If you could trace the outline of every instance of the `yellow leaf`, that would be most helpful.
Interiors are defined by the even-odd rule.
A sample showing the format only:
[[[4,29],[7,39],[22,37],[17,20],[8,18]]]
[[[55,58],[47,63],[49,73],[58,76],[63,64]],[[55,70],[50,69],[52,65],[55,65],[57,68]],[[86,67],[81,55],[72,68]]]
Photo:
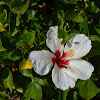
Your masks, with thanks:
[[[21,93],[23,93],[23,89],[21,88],[17,88],[16,90]]]
[[[19,68],[20,70],[27,69],[32,69],[33,65],[32,67],[32,64],[29,59],[25,60],[25,59],[19,64]]]
[[[5,30],[3,24],[0,22],[0,32],[6,31]]]
[[[2,43],[0,38],[0,52],[3,51],[8,50],[4,48],[3,49]]]

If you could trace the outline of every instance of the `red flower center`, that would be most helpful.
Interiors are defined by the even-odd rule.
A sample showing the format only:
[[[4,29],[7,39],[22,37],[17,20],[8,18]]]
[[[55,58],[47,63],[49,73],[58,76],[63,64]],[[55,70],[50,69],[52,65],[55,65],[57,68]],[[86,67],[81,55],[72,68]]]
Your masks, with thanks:
[[[53,57],[52,60],[53,65],[55,62],[57,64],[59,68],[64,68],[64,66],[69,65],[70,62],[65,60],[67,56],[67,53],[64,53],[61,58],[61,53],[58,49],[55,53],[56,57]]]

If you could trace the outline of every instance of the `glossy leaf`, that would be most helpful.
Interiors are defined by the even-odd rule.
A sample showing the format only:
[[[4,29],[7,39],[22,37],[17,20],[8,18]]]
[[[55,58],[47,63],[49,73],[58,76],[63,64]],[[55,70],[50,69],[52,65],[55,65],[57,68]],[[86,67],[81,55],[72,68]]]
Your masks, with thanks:
[[[39,24],[35,22],[34,21],[34,26],[37,28],[41,29],[43,28],[39,25],[41,24]]]
[[[68,32],[63,29],[59,28],[58,29],[58,36],[59,38],[63,38],[68,36]]]
[[[98,92],[98,89],[91,79],[83,81],[78,81],[77,86],[75,86],[79,89],[79,93],[82,98],[86,99],[90,99],[94,97]]]
[[[2,52],[0,54],[1,57],[2,55],[3,59],[9,59],[15,61],[21,58],[20,53],[19,51],[15,50],[14,51],[10,51]]]
[[[68,91],[68,89],[64,91],[61,91],[59,95],[59,100],[66,100]]]
[[[4,28],[3,24],[0,22],[0,32],[6,31]]]
[[[17,28],[15,27],[14,31],[12,32],[11,36],[15,36],[18,32]]]
[[[25,48],[25,42],[24,44],[23,40],[19,40],[16,44],[17,48],[20,50],[24,50]]]
[[[71,11],[71,10],[67,12],[66,13],[65,19],[67,20],[71,20],[77,22],[83,22],[84,21],[83,16],[82,18],[79,14],[78,16],[74,10]],[[73,15],[72,16],[72,14],[73,14]]]
[[[27,69],[32,69],[33,66],[29,59],[25,60],[25,59],[21,62],[20,62],[19,66],[20,70]]]
[[[32,83],[29,83],[26,90],[24,95],[26,99],[27,100],[31,98],[37,100],[41,100],[42,96],[42,92],[41,85],[40,87],[37,83],[33,82],[30,82]]]
[[[47,79],[42,79],[35,77],[34,76],[34,81],[40,85],[42,86],[47,85]]]
[[[94,28],[100,36],[100,25],[97,26],[94,27]]]
[[[99,41],[100,43],[100,37],[96,35],[90,35],[91,42],[92,41]]]
[[[0,84],[4,85],[2,86],[7,89],[9,87],[11,91],[14,89],[13,77],[12,72],[8,69],[10,68],[5,67],[1,69],[0,72]]]
[[[16,19],[16,25],[17,27],[20,23],[20,18],[21,16],[18,12]]]
[[[100,47],[99,49],[100,45],[100,42],[96,41],[93,41],[92,43],[92,47],[91,52],[86,56],[88,57],[92,57],[96,55],[100,55]]]
[[[29,13],[28,18],[32,20],[33,20],[35,14],[35,10],[28,10],[28,15]]]
[[[2,20],[6,20],[7,18],[7,12],[5,8],[3,11],[3,13],[1,17]]]
[[[97,13],[99,13],[100,11],[100,9],[96,6],[94,2],[90,2],[89,10],[92,12]]]
[[[27,0],[27,2],[25,4],[23,0],[13,0],[11,3],[11,9],[13,13],[17,13],[24,14],[25,12],[28,8],[30,0]]]
[[[22,88],[18,88],[15,90],[21,93],[23,93],[23,89]]]
[[[64,22],[63,18],[61,18],[58,23],[58,25],[62,30],[63,28]]]
[[[79,24],[80,28],[80,33],[83,34],[89,34],[89,30],[87,21],[85,21]]]
[[[23,36],[23,41],[29,45],[31,46],[35,40],[35,36],[33,32],[27,32],[29,33],[25,33]]]
[[[31,77],[32,76],[32,72],[31,72],[27,69],[23,69],[25,70],[20,70],[20,72],[24,75],[22,76]]]
[[[3,51],[7,50],[2,46],[2,44],[1,39],[0,41],[0,52]]]
[[[76,30],[71,30],[69,36],[70,40],[74,35],[79,34],[80,34],[80,32]]]
[[[5,90],[4,92],[0,92],[0,96],[5,97],[9,97],[8,93],[7,95]]]
[[[62,39],[63,37],[62,44],[65,44],[67,42],[69,37],[68,36],[68,32],[60,28],[58,30],[58,37]]]

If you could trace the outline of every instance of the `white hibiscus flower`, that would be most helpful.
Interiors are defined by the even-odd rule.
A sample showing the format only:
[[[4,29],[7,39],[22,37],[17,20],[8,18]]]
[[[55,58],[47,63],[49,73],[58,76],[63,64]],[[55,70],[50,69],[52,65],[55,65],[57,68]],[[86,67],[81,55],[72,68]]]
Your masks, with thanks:
[[[53,82],[58,89],[65,90],[69,88],[67,87],[71,87],[71,88],[75,87],[75,81],[76,83],[77,79],[86,80],[90,78],[94,69],[94,67],[90,63],[86,61],[81,59],[81,57],[85,56],[91,49],[91,42],[89,38],[83,34],[78,34],[76,35],[70,40],[66,43],[65,47],[65,49],[63,45],[61,45],[61,41],[58,37],[58,27],[56,26],[51,26],[48,31],[47,34],[47,38],[46,43],[47,47],[54,53],[52,53],[46,50],[38,51],[33,51],[29,54],[29,58],[31,62],[33,65],[34,70],[37,74],[41,75],[45,75],[49,73],[54,64],[54,67],[52,71],[52,78]]]

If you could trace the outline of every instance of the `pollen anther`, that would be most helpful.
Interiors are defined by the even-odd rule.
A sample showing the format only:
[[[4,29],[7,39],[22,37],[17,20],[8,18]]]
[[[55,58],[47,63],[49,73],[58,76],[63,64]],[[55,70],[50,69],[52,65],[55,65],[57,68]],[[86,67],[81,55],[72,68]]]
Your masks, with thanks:
[[[71,49],[68,51],[67,57],[73,57],[75,52],[73,51],[75,50]]]

